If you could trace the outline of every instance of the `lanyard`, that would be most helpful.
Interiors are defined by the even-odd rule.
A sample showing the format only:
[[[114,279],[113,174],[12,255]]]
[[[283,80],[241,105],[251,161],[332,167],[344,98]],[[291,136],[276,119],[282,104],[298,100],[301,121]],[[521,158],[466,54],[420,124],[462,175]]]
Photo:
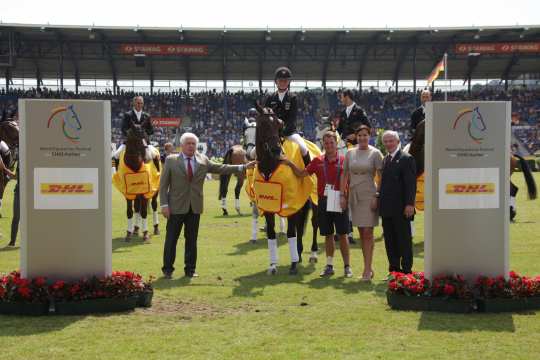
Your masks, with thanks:
[[[340,159],[339,152],[337,156],[336,166],[336,170],[337,174],[336,181],[337,184],[333,184],[337,186],[338,188],[340,173],[341,168],[340,165]],[[329,163],[329,161],[327,159],[326,154],[324,157],[324,162],[323,167],[325,184],[329,183],[327,181],[328,178],[327,173],[327,163]]]

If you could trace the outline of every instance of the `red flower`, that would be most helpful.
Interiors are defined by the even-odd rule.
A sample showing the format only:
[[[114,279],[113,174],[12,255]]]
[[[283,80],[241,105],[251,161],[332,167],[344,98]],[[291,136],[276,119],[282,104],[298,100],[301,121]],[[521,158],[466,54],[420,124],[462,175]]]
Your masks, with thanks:
[[[390,290],[391,290],[395,291],[398,287],[397,283],[395,282],[397,281],[391,281],[390,283],[389,281],[389,286]]]
[[[446,284],[443,289],[444,294],[446,295],[450,295],[454,294],[455,290],[455,287],[453,285],[447,284]]]
[[[0,285],[0,299],[3,298],[6,292],[6,290],[2,287]]]
[[[44,277],[38,277],[34,279],[34,283],[38,286],[40,287],[44,286],[46,281]]]
[[[31,294],[31,290],[27,287],[19,287],[17,290],[17,291],[22,297],[27,299],[30,298]]]
[[[55,282],[52,287],[54,291],[55,290],[60,290],[64,288],[65,284],[65,282],[60,280],[59,280]]]

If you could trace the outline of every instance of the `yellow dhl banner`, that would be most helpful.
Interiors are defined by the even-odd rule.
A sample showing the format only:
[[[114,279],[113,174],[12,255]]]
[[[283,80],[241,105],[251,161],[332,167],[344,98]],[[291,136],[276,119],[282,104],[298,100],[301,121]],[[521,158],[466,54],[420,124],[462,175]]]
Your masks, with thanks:
[[[124,162],[124,151],[120,156],[118,171],[113,174],[112,181],[115,188],[123,194],[126,199],[134,200],[138,195],[142,195],[147,199],[151,199],[159,189],[160,173],[152,161],[142,165],[139,171],[135,172],[127,167]]]
[[[275,213],[279,213],[282,211],[283,201],[283,188],[282,184],[274,182],[267,182],[259,180],[255,182],[254,186],[257,190],[256,199],[257,206],[267,212]]]
[[[150,181],[148,172],[144,171],[143,172],[133,173],[128,173],[124,174],[124,179],[126,187],[126,195],[142,195],[148,193],[150,190]]]
[[[93,194],[93,183],[40,183],[40,193],[43,195],[89,195]]]
[[[457,195],[470,195],[495,194],[495,183],[458,183],[456,184],[446,184],[445,190],[446,194]]]

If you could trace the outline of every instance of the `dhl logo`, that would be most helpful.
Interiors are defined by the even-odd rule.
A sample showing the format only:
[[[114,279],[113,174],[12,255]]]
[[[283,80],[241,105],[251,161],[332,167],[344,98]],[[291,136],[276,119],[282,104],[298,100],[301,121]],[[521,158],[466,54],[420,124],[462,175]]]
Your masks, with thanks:
[[[265,200],[269,200],[276,201],[279,200],[272,195],[269,195],[261,194],[259,195],[259,199]]]
[[[147,183],[143,181],[138,181],[140,182],[133,182],[128,184],[128,185],[133,186],[138,186],[147,185]]]
[[[43,195],[88,195],[93,194],[93,183],[40,183],[40,193]]]
[[[460,183],[456,184],[446,184],[446,194],[463,195],[488,194],[492,194],[495,193],[495,183]]]

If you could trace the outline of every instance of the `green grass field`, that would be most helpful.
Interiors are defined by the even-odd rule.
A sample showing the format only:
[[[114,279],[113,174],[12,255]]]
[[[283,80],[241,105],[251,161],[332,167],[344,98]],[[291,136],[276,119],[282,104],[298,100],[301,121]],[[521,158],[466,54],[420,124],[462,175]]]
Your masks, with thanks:
[[[222,217],[217,200],[217,181],[206,183],[205,213],[202,217],[199,238],[198,278],[191,281],[181,277],[183,265],[183,240],[179,244],[177,271],[172,280],[158,279],[155,283],[154,307],[129,313],[97,316],[53,316],[39,318],[0,316],[0,359],[290,359],[387,359],[428,359],[432,358],[511,359],[540,358],[540,313],[455,315],[451,314],[391,311],[386,304],[384,275],[387,265],[380,227],[376,229],[375,280],[372,284],[361,283],[357,278],[361,271],[362,257],[359,245],[352,246],[353,279],[344,279],[341,270],[331,279],[321,279],[318,275],[324,261],[315,266],[303,264],[299,276],[286,275],[289,256],[285,239],[280,240],[280,274],[270,278],[265,271],[268,263],[266,243],[262,232],[256,245],[249,244],[251,216]],[[529,275],[540,274],[540,245],[538,237],[540,230],[540,201],[527,201],[522,176],[516,173],[513,178],[521,189],[518,199],[518,219],[510,228],[511,269]],[[162,276],[160,271],[166,224],[162,220],[162,236],[152,237],[152,244],[144,245],[140,239],[128,244],[122,241],[126,224],[123,198],[113,189],[113,269],[137,271],[145,275]],[[0,224],[0,249],[8,244],[13,183],[9,184],[5,197]],[[416,222],[414,270],[423,270],[423,218],[420,214]],[[0,253],[0,273],[19,268],[19,250],[3,249]],[[243,212],[249,213],[247,199],[242,195]],[[336,268],[342,270],[342,260],[337,256]],[[232,213],[232,185],[229,206]],[[306,236],[311,240],[311,228]],[[535,179],[540,185],[540,175]]]

